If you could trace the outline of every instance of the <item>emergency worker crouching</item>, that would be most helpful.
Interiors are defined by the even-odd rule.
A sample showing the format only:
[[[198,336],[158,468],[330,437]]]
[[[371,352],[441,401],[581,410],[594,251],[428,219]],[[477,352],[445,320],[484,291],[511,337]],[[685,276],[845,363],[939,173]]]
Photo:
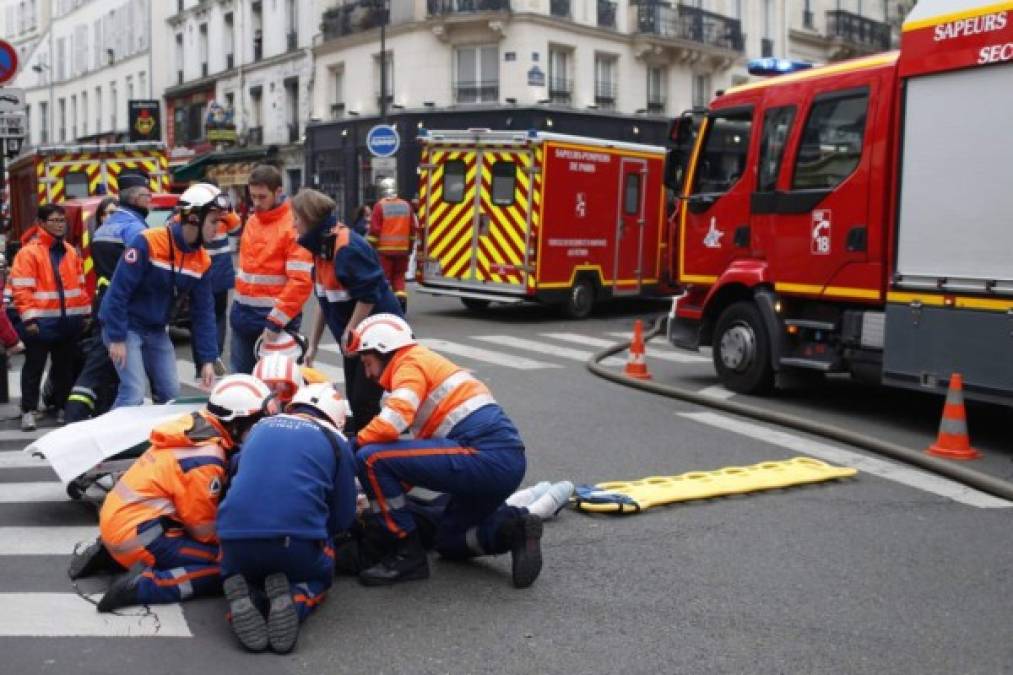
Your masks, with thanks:
[[[231,375],[216,383],[204,410],[180,417],[154,429],[150,437],[151,447],[123,475],[106,498],[99,515],[100,540],[81,553],[75,555],[70,568],[71,579],[86,576],[108,568],[132,570],[118,577],[97,605],[102,613],[133,604],[171,603],[191,597],[218,594],[221,589],[218,542],[215,526],[219,500],[226,489],[228,460],[252,426],[262,418],[277,412],[277,405],[266,385],[249,375]],[[142,570],[130,569],[139,564],[144,566]]]
[[[449,494],[450,498],[437,523],[435,549],[445,557],[458,559],[511,552],[513,584],[520,589],[532,585],[541,570],[542,519],[525,509],[503,503],[522,481],[526,467],[524,446],[516,428],[482,382],[463,369],[416,342],[407,323],[398,316],[381,314],[364,319],[353,338],[352,349],[362,358],[366,375],[389,392],[381,413],[357,434],[357,462],[359,479],[370,500],[371,511],[393,540],[391,550],[379,563],[359,573],[360,581],[366,585],[383,585],[429,576],[428,561],[402,485],[407,484]],[[398,440],[402,434],[410,431],[414,439]]]
[[[237,469],[218,514],[217,529],[221,543],[224,586],[230,609],[231,626],[241,643],[252,652],[270,649],[283,654],[294,648],[300,624],[324,598],[334,576],[333,536],[349,529],[355,517],[355,460],[349,443],[341,433],[347,411],[346,402],[331,384],[320,383],[301,387],[286,407],[286,413],[259,422],[248,434],[236,463]]]

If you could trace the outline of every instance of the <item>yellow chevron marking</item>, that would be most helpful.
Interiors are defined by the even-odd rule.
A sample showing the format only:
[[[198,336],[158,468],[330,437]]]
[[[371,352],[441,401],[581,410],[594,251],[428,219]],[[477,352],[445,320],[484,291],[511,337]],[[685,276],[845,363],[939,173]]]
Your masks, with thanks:
[[[431,251],[431,254],[445,261],[453,257],[455,251],[461,247],[457,246],[463,241],[470,241],[471,237],[465,235],[473,228],[474,214],[473,208],[458,213],[453,219],[448,218],[444,222],[448,225],[443,229],[444,234],[438,237],[438,242]]]

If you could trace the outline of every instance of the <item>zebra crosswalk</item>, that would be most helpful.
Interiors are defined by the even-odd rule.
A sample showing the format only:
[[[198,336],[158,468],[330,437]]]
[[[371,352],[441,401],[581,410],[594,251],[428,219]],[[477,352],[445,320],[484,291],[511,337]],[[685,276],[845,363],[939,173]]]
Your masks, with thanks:
[[[49,430],[44,428],[28,433],[11,428],[0,430],[0,564],[10,572],[0,595],[0,637],[93,637],[110,638],[193,637],[186,613],[194,610],[176,605],[129,609],[118,615],[101,614],[60,575],[58,579],[23,573],[21,580],[10,576],[27,569],[63,569],[76,544],[94,539],[97,529],[95,514],[85,505],[68,502],[66,491],[44,459],[25,454],[20,449]],[[490,333],[448,337],[423,337],[421,342],[466,368],[491,373],[498,369],[509,371],[560,373],[567,369],[577,369],[598,350],[627,338],[629,334],[560,332]],[[314,367],[336,383],[344,383],[342,358],[336,345],[324,343]],[[185,395],[203,394],[187,346],[181,345],[177,352],[177,370]],[[659,339],[649,343],[647,359],[690,365],[708,361],[703,357],[679,353]],[[607,360],[604,365],[619,368],[625,363],[626,354],[622,352]],[[17,376],[11,373],[12,401],[18,400]],[[103,584],[86,587],[89,593],[101,592]]]

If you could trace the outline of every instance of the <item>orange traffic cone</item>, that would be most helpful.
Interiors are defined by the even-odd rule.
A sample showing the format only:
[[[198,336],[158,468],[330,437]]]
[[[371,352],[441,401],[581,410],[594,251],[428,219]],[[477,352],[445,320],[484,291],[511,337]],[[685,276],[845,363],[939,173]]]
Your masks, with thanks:
[[[633,338],[629,350],[629,355],[627,363],[624,370],[626,376],[638,379],[651,379],[651,375],[648,371],[645,360],[645,348],[642,332],[642,321],[638,319],[635,321]]]
[[[982,453],[970,446],[963,395],[962,376],[958,373],[953,373],[950,379],[948,391],[938,434],[937,441],[927,449],[927,453],[935,456],[957,460],[970,460],[980,458]]]

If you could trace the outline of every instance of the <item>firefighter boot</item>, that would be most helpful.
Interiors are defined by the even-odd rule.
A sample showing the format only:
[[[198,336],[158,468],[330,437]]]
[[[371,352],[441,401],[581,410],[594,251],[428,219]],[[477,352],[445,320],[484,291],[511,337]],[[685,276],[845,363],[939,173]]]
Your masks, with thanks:
[[[226,598],[229,604],[230,623],[233,631],[243,646],[248,650],[254,652],[264,651],[268,645],[268,631],[267,624],[260,610],[256,606],[244,577],[240,573],[226,578],[223,585]]]
[[[509,548],[512,560],[512,580],[515,588],[526,588],[532,585],[540,573],[542,566],[542,558],[540,543],[543,531],[542,519],[533,514],[525,514],[506,521],[500,528],[497,535],[501,547]]]
[[[98,603],[97,608],[99,612],[110,612],[116,609],[141,604],[138,598],[137,587],[142,574],[138,568],[138,571],[129,571],[117,577]]]
[[[397,299],[401,307],[403,314],[407,317],[407,300],[408,302],[407,294],[397,294]]]
[[[115,561],[102,543],[100,538],[98,538],[82,550],[76,550],[72,555],[72,559],[68,571],[70,579],[75,580],[104,572],[123,572],[124,568]]]
[[[264,584],[270,603],[267,625],[267,631],[271,648],[277,653],[282,654],[291,652],[297,641],[300,626],[299,619],[292,596],[288,577],[283,573],[276,573],[266,577]]]
[[[360,573],[359,578],[362,584],[368,586],[390,585],[403,581],[422,579],[429,577],[428,559],[417,531],[412,530],[405,538],[399,540],[394,551],[378,563]]]

